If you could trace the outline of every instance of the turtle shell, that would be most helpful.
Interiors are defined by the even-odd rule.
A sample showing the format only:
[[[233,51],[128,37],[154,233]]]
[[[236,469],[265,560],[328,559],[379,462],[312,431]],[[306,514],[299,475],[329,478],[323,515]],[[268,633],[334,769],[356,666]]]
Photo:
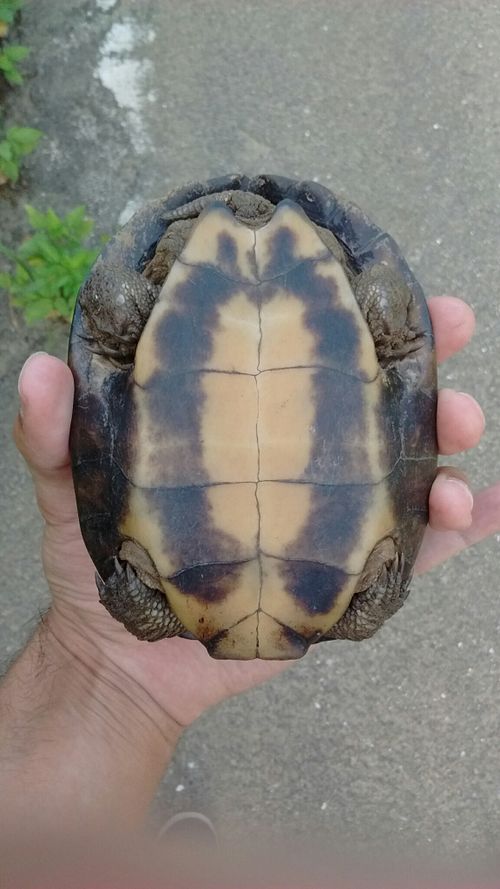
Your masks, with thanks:
[[[189,186],[145,207],[108,243],[81,292],[73,320],[69,358],[77,386],[70,444],[82,535],[102,583],[112,575],[116,557],[128,562],[164,599],[174,619],[162,635],[180,632],[200,640],[214,657],[275,659],[301,657],[312,642],[333,638],[365,638],[403,603],[427,519],[428,494],[436,471],[436,377],[433,338],[424,295],[395,244],[357,209],[319,185],[276,177],[232,176]],[[176,220],[190,218],[192,225],[164,280],[160,280],[136,343],[133,359],[121,364],[100,349],[82,307],[82,295],[93,283],[93,299],[100,302],[99,276],[105,268],[149,276],[166,234]],[[370,315],[379,270],[405,295],[396,340],[384,319],[386,287]],[[264,224],[249,224],[226,205],[225,196],[239,191],[260,196],[273,207]]]

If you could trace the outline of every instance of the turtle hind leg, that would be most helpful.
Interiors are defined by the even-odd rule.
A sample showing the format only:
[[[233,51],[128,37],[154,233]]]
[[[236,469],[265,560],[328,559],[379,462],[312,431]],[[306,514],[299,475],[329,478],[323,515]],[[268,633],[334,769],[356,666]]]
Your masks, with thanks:
[[[367,588],[354,595],[349,606],[343,616],[327,633],[322,636],[320,641],[338,639],[358,641],[371,637],[382,625],[391,616],[403,605],[408,595],[409,579],[404,580],[404,557],[400,552],[396,552],[391,562],[383,564],[376,580]]]
[[[127,630],[141,640],[152,641],[181,634],[186,629],[169,607],[164,592],[147,586],[139,577],[128,562],[122,562],[115,557],[115,570],[105,582],[96,572],[96,582],[99,592],[100,601],[111,615],[125,626]]]

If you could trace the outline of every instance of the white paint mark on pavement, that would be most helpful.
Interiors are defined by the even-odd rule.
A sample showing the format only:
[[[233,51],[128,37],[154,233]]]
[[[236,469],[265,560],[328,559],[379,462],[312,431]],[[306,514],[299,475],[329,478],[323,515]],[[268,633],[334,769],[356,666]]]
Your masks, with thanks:
[[[125,225],[136,211],[142,207],[144,203],[144,198],[134,198],[128,201],[125,207],[120,214],[118,220],[119,225],[121,226]]]
[[[133,145],[138,154],[143,154],[150,146],[150,140],[146,132],[142,110],[148,94],[148,81],[151,77],[153,66],[149,59],[135,56],[141,55],[141,46],[155,39],[154,30],[145,28],[129,17],[120,22],[113,23],[104,40],[100,50],[100,57],[96,73],[103,85],[113,93],[116,102],[126,113]]]

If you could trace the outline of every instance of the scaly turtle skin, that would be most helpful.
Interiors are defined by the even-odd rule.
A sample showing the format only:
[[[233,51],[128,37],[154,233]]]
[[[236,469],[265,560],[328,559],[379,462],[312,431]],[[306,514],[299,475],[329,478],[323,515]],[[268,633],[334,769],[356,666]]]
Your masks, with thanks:
[[[436,467],[436,374],[432,331],[424,296],[393,240],[372,224],[357,207],[344,203],[320,185],[269,176],[230,176],[181,189],[139,211],[106,247],[80,292],[72,326],[69,359],[77,385],[70,447],[82,534],[96,568],[101,601],[136,637],[150,641],[180,633],[201,640],[214,658],[299,658],[313,642],[331,639],[362,639],[371,635],[403,604],[427,518],[427,502]]]

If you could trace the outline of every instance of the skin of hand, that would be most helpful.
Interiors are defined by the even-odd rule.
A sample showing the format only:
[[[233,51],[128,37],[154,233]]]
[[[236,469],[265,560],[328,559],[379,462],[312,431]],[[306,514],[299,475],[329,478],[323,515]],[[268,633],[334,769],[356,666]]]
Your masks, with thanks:
[[[72,832],[84,846],[88,836],[106,836],[109,831],[141,826],[182,730],[209,707],[281,672],[287,664],[262,661],[217,661],[210,658],[202,644],[176,637],[151,644],[138,641],[109,616],[98,600],[93,567],[80,534],[67,444],[73,403],[73,377],[64,362],[43,353],[30,356],[19,378],[20,412],[14,427],[14,439],[32,474],[39,507],[44,519],[43,564],[52,594],[52,605],[30,643],[10,669],[0,687],[0,853],[21,837],[29,851],[33,836],[47,849],[44,830],[57,837],[59,850],[63,833]],[[420,574],[470,545],[500,530],[500,483],[476,495],[474,499],[461,472],[441,466],[430,495],[430,520],[415,568]],[[439,393],[437,423],[440,454],[450,455],[475,446],[483,433],[484,415],[472,397],[445,389]],[[466,345],[474,330],[474,313],[455,297],[434,297],[429,303],[436,339],[437,356],[440,363]]]
[[[48,617],[51,631],[71,646],[76,635],[80,647],[91,654],[96,650],[136,683],[181,726],[187,726],[207,708],[272,676],[284,669],[284,663],[258,661],[218,661],[210,658],[202,645],[178,637],[151,644],[138,641],[108,615],[98,601],[92,564],[80,535],[69,459],[68,440],[73,394],[73,379],[68,367],[56,358],[38,353],[29,359],[22,370],[19,383],[21,412],[15,423],[14,438],[32,473],[39,507],[45,522],[43,545],[44,568],[53,594],[53,604]],[[441,466],[430,496],[430,521],[416,568],[420,574],[500,527],[500,485],[478,495],[473,510],[473,497],[461,472]],[[440,391],[438,403],[438,440],[440,453],[448,455],[473,447],[478,443],[484,428],[484,414],[471,396],[446,389]],[[465,346],[474,331],[474,317],[471,309],[460,299],[446,296],[432,298],[429,303],[435,334],[438,362],[443,361]]]
[[[73,821],[88,830],[88,823],[141,825],[181,731],[208,708],[281,672],[288,665],[282,662],[213,660],[200,643],[175,637],[152,644],[138,641],[111,617],[98,601],[93,566],[80,535],[68,448],[73,399],[73,377],[68,367],[58,359],[40,352],[27,359],[19,379],[20,411],[14,426],[14,439],[32,474],[39,508],[44,519],[43,564],[52,594],[52,604],[32,640],[8,672],[0,688],[0,796],[7,825],[25,825],[34,812],[46,823],[61,826]],[[430,521],[416,567],[420,574],[462,549],[500,529],[500,483],[473,497],[461,472],[441,466],[430,495]],[[445,389],[439,393],[437,418],[439,451],[449,455],[476,446],[484,429],[484,417],[473,397]],[[435,297],[429,301],[439,362],[463,348],[473,334],[474,316],[468,305],[453,297]]]

